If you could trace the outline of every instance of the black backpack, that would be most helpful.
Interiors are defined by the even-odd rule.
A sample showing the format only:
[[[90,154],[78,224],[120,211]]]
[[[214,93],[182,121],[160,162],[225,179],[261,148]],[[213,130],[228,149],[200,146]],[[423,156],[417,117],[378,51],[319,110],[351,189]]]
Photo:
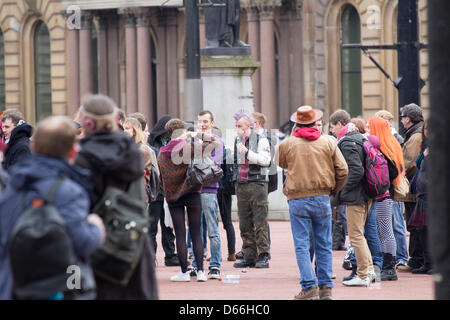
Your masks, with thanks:
[[[74,250],[72,240],[68,233],[64,222],[57,209],[52,203],[54,197],[64,178],[58,178],[51,186],[46,196],[33,199],[32,204],[22,214],[14,227],[10,236],[10,262],[13,279],[13,295],[15,299],[45,299],[57,293],[65,293],[64,298],[70,297],[76,299],[74,292],[69,292],[67,281],[69,276],[68,267],[72,265],[79,266],[80,262],[77,257]],[[89,293],[86,299],[95,298],[95,284],[90,283]]]
[[[106,238],[104,244],[92,255],[92,266],[96,275],[113,283],[126,286],[131,278],[136,267],[140,260],[148,230],[149,220],[148,212],[146,206],[145,182],[143,176],[130,184],[129,188],[125,191],[112,186],[107,187],[101,199],[94,208],[94,212],[98,214],[103,220],[105,226]]]

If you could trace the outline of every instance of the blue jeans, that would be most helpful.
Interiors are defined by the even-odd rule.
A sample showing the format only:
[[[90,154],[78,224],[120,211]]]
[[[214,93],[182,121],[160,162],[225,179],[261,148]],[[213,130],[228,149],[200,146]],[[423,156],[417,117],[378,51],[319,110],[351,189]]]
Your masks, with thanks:
[[[296,254],[296,258],[300,273],[300,283],[304,291],[313,286],[317,286],[321,287],[325,285],[333,288],[332,275],[332,247],[331,224],[331,210],[329,196],[315,196],[313,197],[301,198],[293,200],[289,200],[289,208],[291,227]],[[317,272],[317,278],[314,272],[311,261],[310,252],[310,240],[311,224],[314,237],[314,246],[316,258]]]
[[[219,231],[219,208],[217,199],[217,195],[213,193],[202,193],[201,196],[202,209],[205,219],[207,227],[207,231],[210,242],[211,260],[210,258],[209,268],[215,267],[220,268],[221,264],[221,243]]]
[[[383,258],[381,250],[381,243],[378,234],[377,230],[376,215],[376,202],[372,202],[374,203],[369,211],[367,220],[364,231],[364,235],[366,239],[368,246],[372,256],[373,264],[378,266],[381,270],[382,268]],[[353,252],[350,259],[352,265],[357,266],[355,254]]]
[[[396,253],[396,257],[397,263],[401,261],[408,263],[408,254],[407,247],[406,232],[405,223],[403,215],[403,203],[401,202],[394,201],[393,206],[393,223],[394,235],[396,242],[397,249]]]

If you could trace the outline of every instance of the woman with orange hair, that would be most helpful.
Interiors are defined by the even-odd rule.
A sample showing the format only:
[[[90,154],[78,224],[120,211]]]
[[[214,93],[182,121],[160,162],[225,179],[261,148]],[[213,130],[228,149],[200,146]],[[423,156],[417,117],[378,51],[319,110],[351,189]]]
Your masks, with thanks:
[[[377,228],[378,234],[380,239],[383,256],[383,264],[381,274],[381,280],[398,280],[395,268],[396,260],[396,243],[393,230],[393,213],[392,209],[393,205],[393,189],[401,180],[401,174],[403,174],[405,168],[404,165],[402,149],[396,138],[392,133],[388,121],[376,116],[369,119],[368,123],[370,134],[376,136],[380,143],[380,150],[384,155],[388,163],[390,180],[391,182],[390,193],[391,197],[387,198],[380,202],[376,202]]]

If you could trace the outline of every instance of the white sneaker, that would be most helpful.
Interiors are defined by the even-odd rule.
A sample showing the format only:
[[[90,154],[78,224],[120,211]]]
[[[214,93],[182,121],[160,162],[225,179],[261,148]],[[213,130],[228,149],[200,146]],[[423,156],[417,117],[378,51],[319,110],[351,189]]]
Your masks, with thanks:
[[[180,273],[176,275],[171,277],[170,279],[171,281],[180,282],[189,282],[190,280],[190,271],[185,272],[187,273],[180,272]]]
[[[369,287],[371,282],[369,281],[371,281],[369,276],[363,279],[361,279],[357,274],[355,277],[347,281],[343,281],[343,284],[346,286],[362,286]]]
[[[207,278],[203,270],[199,270],[198,272],[197,270],[197,281],[202,282],[206,282],[207,280]]]

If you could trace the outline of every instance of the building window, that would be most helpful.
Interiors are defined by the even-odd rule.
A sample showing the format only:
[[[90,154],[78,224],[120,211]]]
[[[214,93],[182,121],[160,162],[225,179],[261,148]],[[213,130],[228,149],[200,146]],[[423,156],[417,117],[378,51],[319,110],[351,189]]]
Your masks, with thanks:
[[[36,27],[34,35],[34,57],[35,79],[35,97],[36,117],[36,121],[39,121],[51,115],[52,113],[51,88],[51,74],[50,51],[50,39],[48,30],[45,24],[41,20]]]
[[[6,103],[5,94],[5,76],[4,55],[4,40],[2,31],[0,29],[0,110],[5,110],[5,101]]]
[[[341,100],[342,108],[350,113],[351,117],[355,117],[362,114],[362,89],[361,66],[361,54],[360,49],[345,49],[341,48]],[[343,9],[341,17],[340,34],[340,44],[359,44],[361,35],[360,20],[357,10],[351,5],[346,5]]]

